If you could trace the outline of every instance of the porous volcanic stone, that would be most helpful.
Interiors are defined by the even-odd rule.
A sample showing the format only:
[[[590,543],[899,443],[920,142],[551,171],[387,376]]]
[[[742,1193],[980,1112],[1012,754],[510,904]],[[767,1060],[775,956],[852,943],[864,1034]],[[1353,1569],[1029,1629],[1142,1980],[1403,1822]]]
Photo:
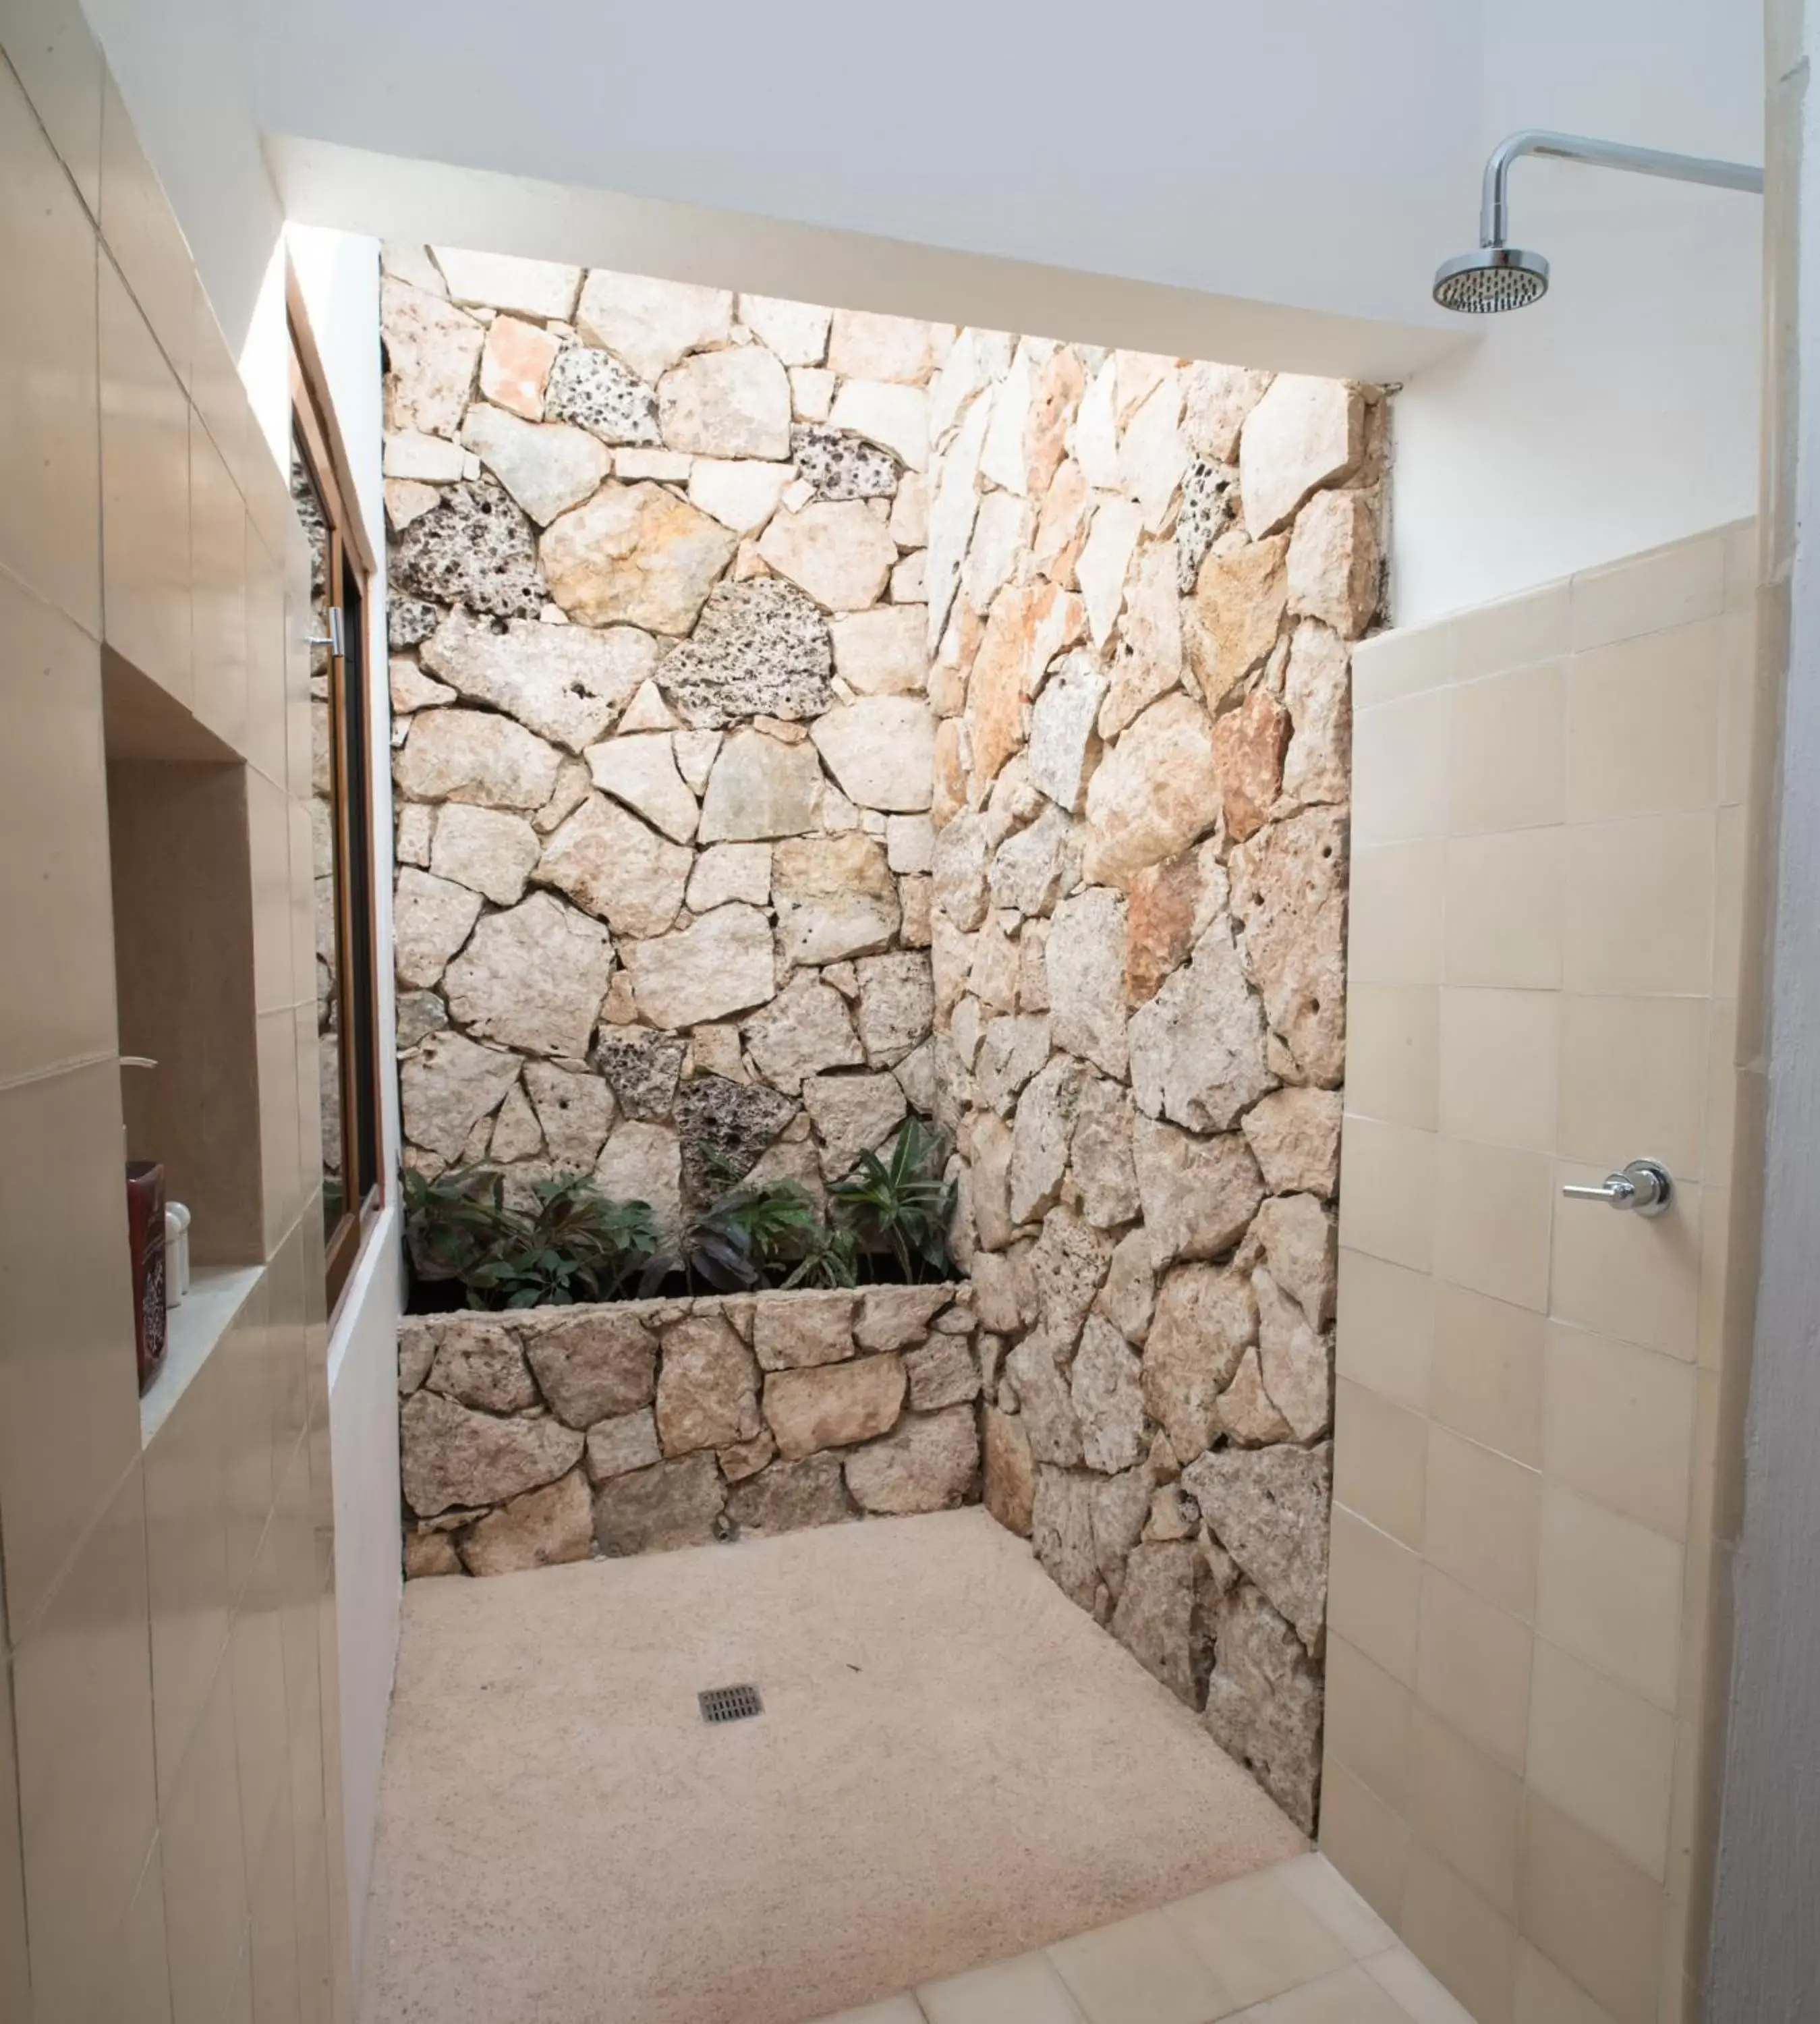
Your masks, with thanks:
[[[833,653],[827,621],[812,600],[793,585],[771,578],[717,584],[710,592],[692,635],[665,658],[657,677],[666,694],[691,725],[717,729],[754,716],[795,721],[815,717],[830,706]]]
[[[606,353],[591,346],[573,345],[563,348],[550,368],[543,408],[547,420],[570,422],[587,429],[610,445],[654,446],[661,442],[655,390]]]
[[[465,605],[472,611],[504,618],[536,618],[548,596],[537,559],[535,534],[529,519],[498,484],[478,479],[445,488],[438,504],[398,534],[392,544],[389,566],[390,583],[403,592],[442,605]]]

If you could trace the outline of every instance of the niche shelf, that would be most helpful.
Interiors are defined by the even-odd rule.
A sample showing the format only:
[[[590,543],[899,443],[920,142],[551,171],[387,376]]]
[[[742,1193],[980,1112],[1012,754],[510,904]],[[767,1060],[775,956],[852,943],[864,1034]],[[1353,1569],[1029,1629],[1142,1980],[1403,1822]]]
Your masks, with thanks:
[[[156,1068],[121,1069],[126,1159],[157,1160],[164,1168],[166,1199],[189,1207],[192,1290],[169,1314],[167,1358],[141,1401],[141,1437],[148,1441],[244,1304],[265,1267],[247,766],[165,690],[113,651],[104,652],[104,715],[119,1052],[156,1062]]]

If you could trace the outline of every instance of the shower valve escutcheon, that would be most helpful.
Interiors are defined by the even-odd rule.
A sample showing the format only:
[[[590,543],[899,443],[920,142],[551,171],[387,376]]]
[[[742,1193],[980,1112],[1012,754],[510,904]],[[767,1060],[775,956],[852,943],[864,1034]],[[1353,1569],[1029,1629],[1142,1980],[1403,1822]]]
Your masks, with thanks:
[[[1562,1194],[1569,1197],[1604,1201],[1613,1208],[1631,1211],[1649,1218],[1661,1214],[1669,1207],[1673,1194],[1673,1179],[1666,1168],[1654,1160],[1641,1158],[1631,1160],[1622,1171],[1609,1175],[1603,1183],[1595,1186],[1564,1185]]]

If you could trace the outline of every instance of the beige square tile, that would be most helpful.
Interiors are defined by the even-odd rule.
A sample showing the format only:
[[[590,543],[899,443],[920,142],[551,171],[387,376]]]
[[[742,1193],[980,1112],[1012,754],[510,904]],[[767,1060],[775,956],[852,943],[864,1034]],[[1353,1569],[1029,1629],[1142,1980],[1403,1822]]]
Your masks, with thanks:
[[[262,1279],[213,1354],[220,1364],[224,1447],[222,1466],[226,1499],[228,1579],[231,1607],[238,1608],[275,1498],[273,1384],[268,1348],[268,1289]]]
[[[1320,1853],[1378,1916],[1388,1922],[1400,1918],[1411,1842],[1408,1824],[1402,1817],[1379,1799],[1329,1755],[1323,1766]]]
[[[0,257],[13,283],[0,296],[0,466],[9,475],[0,491],[0,566],[93,634],[99,632],[101,600],[98,538],[96,238],[93,227],[17,81],[0,65]]]
[[[1274,1872],[1266,1869],[1166,1906],[1164,1915],[1207,1969],[1230,2011],[1258,2003],[1349,1965],[1353,1956],[1309,1908]]]
[[[1682,1620],[1683,1549],[1675,1542],[1551,1483],[1544,1488],[1536,1623],[1543,1635],[1664,1709],[1672,1710],[1676,1694]]]
[[[15,946],[33,958],[13,966],[0,1007],[0,1083],[114,1050],[116,1026],[99,647],[73,623],[0,573],[0,713],[7,730],[0,747],[0,915]]]
[[[299,1003],[308,1003],[314,1011],[317,930],[315,908],[315,874],[316,852],[311,832],[311,801],[287,795],[285,801],[288,821],[289,857],[287,884],[290,904],[291,975]],[[377,876],[390,878],[375,869]]]
[[[1034,1952],[917,1987],[915,1994],[929,2024],[1083,2024],[1083,2014],[1045,1954]]]
[[[925,2024],[925,2013],[913,1996],[904,1994],[859,2008],[845,2011],[820,2021],[822,2024]]]
[[[288,1747],[277,1541],[270,1528],[261,1543],[231,1634],[230,1648],[243,1839],[250,1876],[253,1876],[281,1798],[287,1800]]]
[[[1434,1354],[1435,1284],[1431,1276],[1346,1248],[1339,1253],[1336,1367],[1340,1376],[1418,1411],[1427,1410]]]
[[[1706,995],[1712,973],[1716,845],[1715,815],[1710,811],[1578,825],[1566,832],[1562,979],[1569,991],[1602,993]]]
[[[189,432],[192,520],[192,622],[194,710],[199,719],[235,752],[245,754],[247,727],[247,522],[245,509],[222,455],[192,411]]]
[[[1708,1008],[1705,998],[1587,997],[1569,993],[1563,996],[1558,1150],[1566,1157],[1619,1165],[1639,1153],[1659,1160],[1677,1175],[1696,1179],[1701,1172],[1702,1115],[1706,1086]]]
[[[146,1448],[145,1462],[154,1711],[161,1808],[167,1799],[225,1653],[229,1631],[222,1365],[211,1357],[196,1373]]]
[[[323,1081],[324,1050],[318,1029],[318,1014],[313,1003],[297,1006],[294,1010],[300,1199],[325,1186],[324,1142],[324,1111]]]
[[[1434,1212],[1434,1162],[1436,1141],[1431,1134],[1348,1116],[1343,1126],[1339,1220],[1341,1243],[1355,1250],[1423,1272],[1432,1269]]]
[[[1538,1151],[1553,1151],[1558,1096],[1560,999],[1553,992],[1446,988],[1440,994],[1440,1128],[1449,1136]]]
[[[1324,1704],[1326,1748],[1388,1804],[1402,1812],[1408,1805],[1410,1732],[1413,1702],[1409,1687],[1394,1679],[1343,1637],[1330,1634],[1327,1641]]]
[[[193,404],[226,466],[237,490],[244,494],[249,486],[248,457],[250,450],[269,455],[262,434],[258,431],[235,358],[217,321],[207,292],[197,276],[192,283],[190,390]]]
[[[1738,1005],[1728,999],[1708,1001],[1701,1161],[1699,1169],[1708,1188],[1730,1180],[1737,1119],[1739,1069],[1736,1065]]]
[[[1686,1531],[1697,1394],[1694,1368],[1664,1355],[1555,1322],[1549,1325],[1546,1354],[1543,1464],[1549,1477],[1670,1538],[1683,1538]]]
[[[105,2015],[120,2024],[173,2024],[164,1916],[162,1844],[155,1835],[143,1864],[132,1904],[116,1934],[111,1963],[106,1974],[108,1989],[104,2001]]]
[[[247,1892],[236,1764],[232,1667],[224,1662],[217,1670],[187,1755],[171,1775],[170,1788],[161,1809],[161,1832],[167,1854],[166,1905],[170,1974],[174,2006],[179,2018],[222,2016],[225,2013],[247,1917]]]
[[[1462,1737],[1426,1709],[1417,1711],[1412,1730],[1412,1825],[1417,1840],[1442,1859],[1492,1905],[1511,1917],[1516,1913],[1522,1780]]]
[[[299,996],[292,977],[292,913],[290,888],[291,805],[281,789],[250,768],[246,775],[248,853],[252,886],[252,922],[255,1010],[261,1012],[295,1006]]]
[[[1412,1853],[1404,1908],[1403,1933],[1409,1949],[1467,2009],[1477,2024],[1509,2024],[1514,2001],[1517,1936],[1514,1919],[1492,1905],[1419,1841]]]
[[[132,124],[112,77],[104,90],[100,222],[103,237],[179,381],[187,388],[189,381],[195,272],[181,230]]]
[[[0,1653],[0,2013],[9,2018],[27,2018],[30,2013],[30,1979],[25,1917],[23,1853],[19,1833],[18,1790],[10,1659]]]
[[[1442,1137],[1437,1142],[1434,1268],[1441,1278],[1518,1305],[1542,1311],[1547,1306],[1552,1168],[1546,1155]]]
[[[1532,1635],[1527,1626],[1492,1606],[1434,1567],[1423,1570],[1416,1687],[1418,1700],[1498,1762],[1515,1772],[1522,1769],[1525,1740]]]
[[[102,98],[105,71],[100,49],[87,28],[77,0],[10,0],[0,25],[0,43],[91,215],[98,211]]]
[[[1549,662],[1465,684],[1455,691],[1451,735],[1449,829],[1456,835],[1511,830],[1561,822],[1564,813],[1565,681],[1562,663]]]
[[[1722,622],[1719,717],[1718,798],[1723,805],[1738,805],[1749,799],[1752,757],[1756,734],[1760,679],[1757,670],[1757,626],[1754,610],[1748,608],[1734,613]]]
[[[296,1885],[298,1898],[298,1949],[301,2024],[331,2024],[335,2015],[337,1942],[329,1910],[329,1883],[326,1846],[326,1828],[320,1820],[313,1828],[296,1828]],[[910,2024],[924,2024],[920,2008],[907,1993],[890,2000],[898,2007],[895,2017]],[[895,2024],[890,2004],[876,2006],[886,2012],[880,2024]]]
[[[1431,1409],[1434,1419],[1479,1443],[1532,1466],[1539,1465],[1542,1454],[1544,1318],[1538,1314],[1443,1282],[1434,1289],[1435,1350]]]
[[[35,1623],[13,1626],[20,1640],[13,1661],[20,1813],[34,2015],[49,2018],[89,2016],[102,1994],[111,1962],[96,1936],[121,1930],[131,1906],[156,1823],[142,1478],[135,1461],[85,1538]]]
[[[1711,805],[1717,794],[1720,692],[1726,620],[1715,619],[1618,643],[1580,654],[1571,662],[1568,680],[1567,816],[1574,822],[1675,812]]]
[[[1350,1967],[1276,1998],[1249,2015],[1267,2024],[1408,2024],[1400,2008],[1361,1967]]]
[[[1438,838],[1353,849],[1349,865],[1348,977],[1353,988],[1364,983],[1397,985],[1437,984],[1441,978],[1445,842]]]
[[[1664,1901],[1658,1886],[1613,1850],[1535,1795],[1526,1802],[1519,1925],[1522,1934],[1607,2011],[1616,2024],[1654,2024]]]
[[[274,784],[287,784],[284,607],[282,566],[270,554],[249,517],[246,528],[247,706],[246,756]]]
[[[1396,1934],[1325,1855],[1318,1851],[1277,1865],[1272,1872],[1313,1912],[1353,1959],[1364,1960],[1396,1945]]]
[[[1426,627],[1390,630],[1357,642],[1353,647],[1352,674],[1356,708],[1363,710],[1441,686],[1451,679],[1456,658],[1456,637],[1452,622],[1445,620]]]
[[[1716,534],[1673,544],[1598,570],[1577,574],[1572,581],[1572,644],[1576,652],[1686,625],[1714,616],[1723,607],[1727,544],[1723,534]]]
[[[181,387],[110,260],[100,260],[101,552],[105,637],[112,647],[187,707],[192,698],[188,409]]]
[[[1518,1952],[1516,1996],[1514,2024],[1612,2024],[1611,2014],[1596,2004],[1527,1940],[1520,1941]]]
[[[1355,714],[1353,754],[1353,836],[1358,845],[1379,845],[1444,835],[1448,820],[1449,727],[1452,691],[1441,688],[1397,701],[1360,710]]]
[[[260,1120],[265,1245],[269,1257],[301,1211],[300,1154],[297,1098],[296,1023],[292,1007],[262,1014],[257,1020]]]
[[[1432,986],[1401,987],[1353,982],[1347,993],[1346,1095],[1348,1109],[1358,1115],[1428,1131],[1436,1128],[1437,1106],[1437,1028],[1439,992]]]
[[[1553,990],[1562,983],[1562,831],[1549,827],[1448,840],[1445,871],[1444,981],[1451,985]]]
[[[1334,1494],[1341,1504],[1412,1549],[1423,1546],[1426,1421],[1422,1416],[1342,1378],[1336,1387]]]
[[[1724,544],[1724,578],[1726,607],[1730,610],[1749,610],[1753,607],[1760,573],[1757,522],[1752,518],[1736,522],[1719,531]]]
[[[3,1536],[6,1609],[14,1638],[23,1638],[84,1533],[96,1521],[140,1447],[124,1190],[121,1184],[119,1070],[109,1061],[0,1090],[0,1284],[5,1287],[6,1324],[0,1329],[0,1536]]]
[[[1366,1971],[1392,1997],[1414,2024],[1475,2024],[1467,2011],[1406,1948],[1397,1947],[1366,1964]]]
[[[1178,1927],[1159,1912],[1149,1912],[1060,1942],[1047,1949],[1048,1956],[1091,2024],[1204,2024],[1236,2008]]]
[[[254,1993],[259,2024],[269,2015],[285,2019],[299,2015],[295,1873],[295,1845],[287,1813],[287,1794],[283,1793],[259,1860],[252,1869],[250,1898]]]
[[[1750,987],[1744,965],[1745,922],[1750,896],[1746,856],[1749,819],[1746,808],[1720,808],[1715,817],[1716,883],[1712,991],[1720,999],[1741,999]],[[1752,948],[1760,945],[1760,928],[1753,918]],[[1757,973],[1753,962],[1751,976]]]
[[[1453,679],[1466,681],[1552,659],[1568,651],[1569,643],[1569,585],[1562,581],[1475,607],[1456,615],[1452,622],[1457,639]]]
[[[1329,1626],[1333,1633],[1346,1638],[1399,1681],[1415,1684],[1420,1562],[1414,1553],[1338,1505],[1333,1510],[1329,1572]]]
[[[1561,1198],[1555,1214],[1550,1306],[1555,1318],[1692,1362],[1697,1354],[1699,1284],[1703,1201],[1697,1184],[1677,1184],[1668,1210],[1653,1219],[1619,1212],[1598,1201]],[[1607,1167],[1558,1163],[1554,1184],[1597,1186],[1629,1155],[1621,1155]]]
[[[1527,1778],[1529,1788],[1612,1845],[1640,1869],[1659,1881],[1665,1877],[1675,1736],[1672,1717],[1544,1639],[1537,1642],[1532,1678]]]
[[[1538,1472],[1440,1427],[1431,1425],[1428,1431],[1425,1552],[1429,1560],[1500,1608],[1526,1619],[1533,1615],[1541,1479]]]

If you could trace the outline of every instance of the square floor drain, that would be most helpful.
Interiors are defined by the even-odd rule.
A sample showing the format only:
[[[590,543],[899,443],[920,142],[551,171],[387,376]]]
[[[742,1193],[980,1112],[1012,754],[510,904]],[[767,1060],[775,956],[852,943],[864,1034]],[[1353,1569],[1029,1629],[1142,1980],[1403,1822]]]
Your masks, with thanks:
[[[735,1685],[701,1691],[698,1696],[702,1721],[708,1725],[723,1724],[756,1717],[764,1711],[761,1696],[755,1685],[743,1683]]]

